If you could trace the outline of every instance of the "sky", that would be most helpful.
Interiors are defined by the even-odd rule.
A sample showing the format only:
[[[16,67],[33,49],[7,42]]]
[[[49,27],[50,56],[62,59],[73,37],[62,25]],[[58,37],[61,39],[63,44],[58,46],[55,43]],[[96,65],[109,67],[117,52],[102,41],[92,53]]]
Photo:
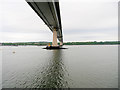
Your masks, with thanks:
[[[118,39],[118,1],[120,0],[59,0],[61,16],[62,25],[63,35],[63,40],[64,42],[77,41],[117,41]],[[0,42],[29,42],[34,41],[32,42],[45,41],[52,41],[52,33],[49,29],[34,11],[27,3],[25,0],[2,0],[0,4]]]

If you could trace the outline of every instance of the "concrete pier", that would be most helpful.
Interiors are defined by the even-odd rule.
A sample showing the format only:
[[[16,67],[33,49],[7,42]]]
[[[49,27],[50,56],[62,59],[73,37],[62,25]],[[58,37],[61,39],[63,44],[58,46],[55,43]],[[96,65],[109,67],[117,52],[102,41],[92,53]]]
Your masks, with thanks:
[[[52,46],[58,46],[57,41],[57,32],[55,28],[53,31],[53,39]]]

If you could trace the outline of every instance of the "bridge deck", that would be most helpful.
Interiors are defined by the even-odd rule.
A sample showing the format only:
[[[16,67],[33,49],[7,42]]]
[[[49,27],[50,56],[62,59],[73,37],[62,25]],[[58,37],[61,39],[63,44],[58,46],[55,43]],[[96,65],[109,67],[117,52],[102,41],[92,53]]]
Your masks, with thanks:
[[[38,0],[40,1],[42,2],[37,2],[39,1],[37,0],[38,1],[32,0],[26,0],[27,2],[37,14],[44,22],[50,29],[53,33],[54,27],[57,31],[57,37],[59,41],[63,42],[62,28],[61,21],[60,13],[59,2],[55,2],[54,0],[49,0],[49,2],[43,2],[44,1]]]

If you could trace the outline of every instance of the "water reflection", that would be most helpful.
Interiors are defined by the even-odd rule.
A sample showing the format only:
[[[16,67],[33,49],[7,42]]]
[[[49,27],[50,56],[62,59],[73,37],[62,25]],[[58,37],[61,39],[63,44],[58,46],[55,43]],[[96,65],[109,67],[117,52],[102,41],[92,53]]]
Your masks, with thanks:
[[[42,76],[41,80],[40,81],[40,87],[38,88],[68,88],[68,83],[66,79],[67,73],[66,68],[65,70],[65,66],[63,62],[62,54],[62,50],[55,50],[51,51],[52,54],[52,58],[50,60],[48,65],[44,68],[43,72],[41,72]]]

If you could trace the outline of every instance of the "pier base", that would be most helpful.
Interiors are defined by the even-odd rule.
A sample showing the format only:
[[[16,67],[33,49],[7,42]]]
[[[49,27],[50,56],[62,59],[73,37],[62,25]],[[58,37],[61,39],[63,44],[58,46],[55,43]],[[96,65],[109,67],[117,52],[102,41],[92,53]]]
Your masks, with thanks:
[[[54,49],[66,49],[68,48],[64,48],[61,46],[47,46],[48,47],[42,49],[46,49],[51,50]]]

